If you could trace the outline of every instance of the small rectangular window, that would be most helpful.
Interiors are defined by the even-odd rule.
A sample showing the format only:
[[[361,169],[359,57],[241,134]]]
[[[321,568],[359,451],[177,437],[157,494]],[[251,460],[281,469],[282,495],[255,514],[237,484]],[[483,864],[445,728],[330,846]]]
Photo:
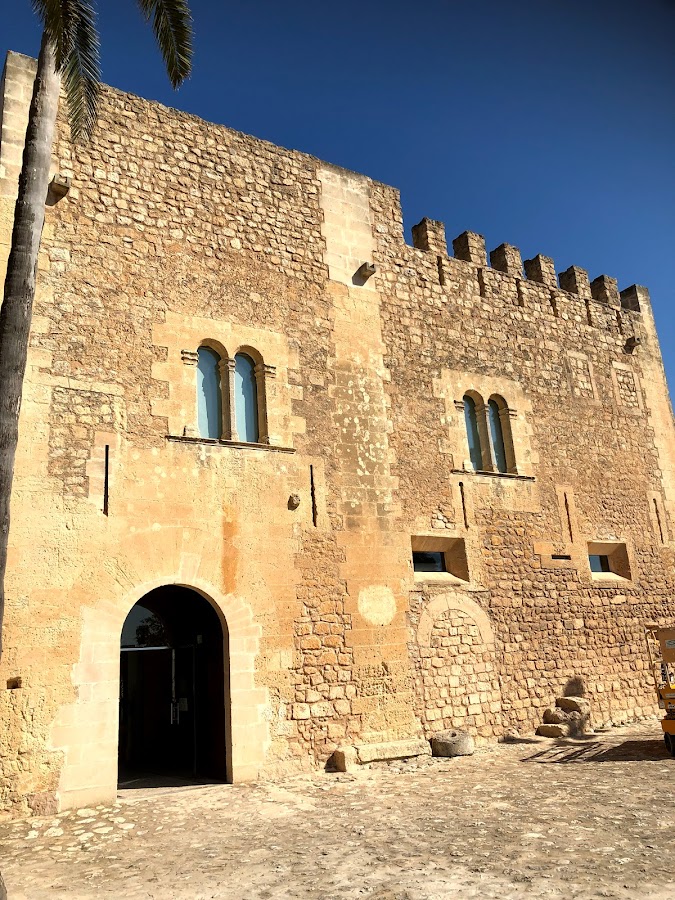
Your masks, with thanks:
[[[442,551],[413,551],[413,567],[415,572],[446,572],[445,555]]]
[[[588,556],[591,578],[595,580],[619,580],[623,579],[628,580],[632,579],[629,557],[626,544],[612,541],[604,542],[588,542]]]
[[[415,536],[411,538],[412,560],[416,581],[469,581],[468,563],[465,544],[464,540],[459,538],[428,536]]]
[[[609,561],[609,557],[607,555],[597,554],[590,554],[589,559],[590,567],[592,572],[611,572]]]

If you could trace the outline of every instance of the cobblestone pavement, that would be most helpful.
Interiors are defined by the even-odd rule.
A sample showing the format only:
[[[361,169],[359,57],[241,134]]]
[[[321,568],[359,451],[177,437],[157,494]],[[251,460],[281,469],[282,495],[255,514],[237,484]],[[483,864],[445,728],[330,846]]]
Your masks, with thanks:
[[[435,898],[673,898],[673,861],[669,851],[675,828],[675,761],[665,754],[659,723],[612,730],[580,742],[541,739],[501,745],[466,758],[383,765],[355,775],[322,774],[257,785],[219,785],[121,792],[117,805],[0,825],[0,858],[10,900],[144,898],[205,900],[213,898],[431,900]]]

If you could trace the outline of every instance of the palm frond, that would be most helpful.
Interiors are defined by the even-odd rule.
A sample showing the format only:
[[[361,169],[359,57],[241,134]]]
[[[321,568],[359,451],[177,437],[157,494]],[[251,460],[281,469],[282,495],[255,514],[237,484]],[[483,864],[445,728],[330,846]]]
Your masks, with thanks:
[[[190,75],[192,55],[192,20],[187,0],[137,0],[146,21],[152,20],[152,27],[161,53],[163,57],[168,75],[173,87],[176,88]]]
[[[33,8],[43,23],[45,33],[55,52],[57,70],[61,76],[66,95],[72,136],[75,141],[88,139],[95,123],[100,79],[99,44],[95,12],[92,0],[32,0]]]

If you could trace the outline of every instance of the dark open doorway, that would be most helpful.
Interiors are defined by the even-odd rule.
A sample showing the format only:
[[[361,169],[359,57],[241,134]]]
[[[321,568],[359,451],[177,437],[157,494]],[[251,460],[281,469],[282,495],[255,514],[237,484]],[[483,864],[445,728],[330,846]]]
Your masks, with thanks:
[[[227,776],[226,753],[226,674],[223,630],[218,615],[208,601],[195,591],[177,586],[165,586],[149,592],[129,612],[122,629],[120,674],[119,763],[119,784],[137,787],[146,784],[180,784],[198,781],[225,781]]]

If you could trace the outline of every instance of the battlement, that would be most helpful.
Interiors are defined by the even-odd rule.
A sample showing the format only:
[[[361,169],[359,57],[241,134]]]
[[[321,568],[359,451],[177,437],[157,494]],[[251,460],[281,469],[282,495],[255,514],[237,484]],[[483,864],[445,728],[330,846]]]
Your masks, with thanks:
[[[605,274],[599,275],[591,281],[587,272],[580,267],[572,266],[557,275],[553,258],[539,254],[531,259],[523,260],[519,249],[512,245],[503,243],[489,252],[489,265],[484,236],[466,230],[452,241],[454,258],[474,265],[480,270],[489,268],[509,276],[519,282],[529,282],[569,294],[575,295],[586,302],[594,301],[619,311],[641,312],[641,303],[649,300],[648,289],[633,285],[619,292],[617,280]],[[442,257],[448,255],[444,223],[425,218],[412,228],[413,247]]]

